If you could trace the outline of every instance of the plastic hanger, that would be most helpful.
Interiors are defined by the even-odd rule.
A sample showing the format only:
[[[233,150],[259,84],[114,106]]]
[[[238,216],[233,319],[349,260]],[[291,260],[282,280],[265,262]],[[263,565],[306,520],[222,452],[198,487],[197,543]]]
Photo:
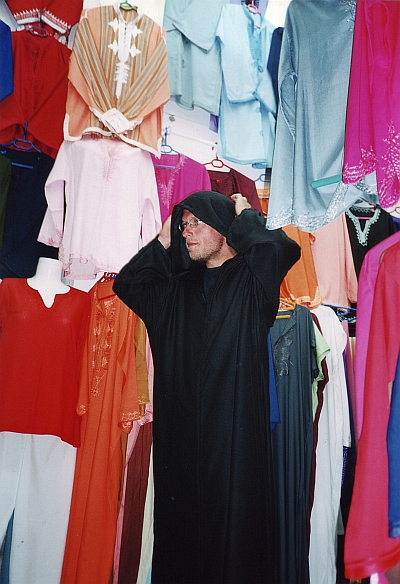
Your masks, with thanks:
[[[138,8],[136,5],[132,5],[130,2],[126,1],[125,2],[121,2],[119,6],[121,7],[119,8],[125,11],[131,11],[133,10],[137,12]]]
[[[161,147],[161,154],[180,154],[177,150],[173,149],[167,142],[167,137],[169,133],[169,128],[165,128],[163,135]],[[176,167],[173,165],[167,165],[154,163],[154,167],[157,168],[162,168],[173,169]]]
[[[295,302],[289,299],[285,298],[280,298],[279,301],[279,307],[278,312],[281,311],[285,311],[285,312],[294,310],[296,306]],[[289,314],[277,314],[276,319],[287,319],[291,317],[291,315]]]
[[[23,138],[16,138],[12,141],[1,145],[3,147],[13,146],[17,149],[25,151],[35,151],[41,154],[41,152],[31,141],[26,139],[28,123],[27,121],[24,126],[24,133]]]
[[[261,14],[260,10],[259,10],[257,5],[255,4],[254,0],[251,0],[251,2],[247,3],[247,8],[249,11],[250,12],[254,14]]]
[[[337,174],[339,175],[334,175],[330,177],[327,177],[313,181],[312,181],[311,185],[313,188],[317,188],[336,183],[341,182],[342,178],[342,174]]]
[[[117,273],[109,272],[104,272],[104,273],[100,280],[101,283],[108,282],[113,280],[117,277]]]
[[[224,160],[219,159],[217,152],[216,152],[215,156],[211,161],[204,163],[204,166],[210,165],[214,167],[215,168],[220,168],[218,169],[226,168],[230,170],[232,170],[232,168],[223,161]],[[212,149],[214,150],[215,147],[213,145]]]
[[[29,25],[24,29],[28,32],[33,35],[41,38],[45,38],[49,36],[49,35],[48,31],[41,26],[31,25]]]

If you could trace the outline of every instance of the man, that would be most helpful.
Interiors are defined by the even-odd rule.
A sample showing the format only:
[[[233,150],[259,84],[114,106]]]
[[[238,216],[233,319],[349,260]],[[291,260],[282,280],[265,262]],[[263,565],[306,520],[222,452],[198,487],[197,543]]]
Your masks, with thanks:
[[[121,271],[114,284],[115,293],[143,319],[147,327],[154,359],[154,476],[155,496],[152,583],[157,584],[274,584],[275,556],[275,501],[273,489],[269,410],[267,336],[279,306],[279,286],[287,271],[299,258],[301,249],[280,230],[268,231],[260,213],[251,209],[246,199],[240,194],[232,195],[231,200],[213,191],[195,192],[176,206],[157,238],[141,250]]]

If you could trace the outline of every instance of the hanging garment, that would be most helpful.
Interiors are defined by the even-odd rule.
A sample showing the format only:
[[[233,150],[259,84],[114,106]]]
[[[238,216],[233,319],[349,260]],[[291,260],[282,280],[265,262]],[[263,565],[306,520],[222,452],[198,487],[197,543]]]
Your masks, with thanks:
[[[0,391],[0,431],[55,435],[74,446],[79,446],[80,442],[79,428],[81,423],[75,411],[78,395],[78,381],[83,345],[87,333],[90,299],[86,292],[72,288],[65,294],[57,294],[51,308],[46,308],[38,291],[31,288],[25,279],[15,278],[5,278],[0,285],[0,318],[2,329],[0,340],[0,378],[2,379]]]
[[[63,263],[66,276],[72,279],[94,279],[99,271],[117,273],[132,254],[156,235],[161,227],[160,211],[155,176],[150,154],[138,148],[134,148],[120,140],[93,139],[86,137],[76,142],[63,142],[57,159],[45,185],[45,191],[48,207],[39,233],[38,240],[51,246],[59,247],[59,258]],[[64,203],[66,207],[64,221]]]
[[[399,496],[400,472],[400,459],[398,446],[399,432],[400,396],[400,359],[398,359],[394,381],[392,387],[390,406],[390,413],[388,422],[387,439],[388,461],[388,508],[389,536],[397,539],[400,535],[400,500]]]
[[[352,252],[357,278],[359,278],[362,263],[366,253],[369,250],[380,242],[394,233],[394,226],[392,218],[390,214],[379,207],[369,211],[361,207],[350,207],[345,213],[347,226],[349,234]]]
[[[280,294],[282,298],[290,299],[308,308],[314,308],[320,305],[322,301],[312,254],[312,245],[315,240],[315,236],[309,233],[303,232],[293,225],[288,225],[282,228],[286,234],[300,245],[301,249],[301,258],[289,271],[285,277],[281,285]]]
[[[353,493],[345,538],[345,574],[347,578],[357,579],[366,577],[374,573],[388,571],[400,562],[400,546],[398,538],[394,539],[389,537],[388,511],[388,477],[387,432],[390,408],[390,384],[394,381],[400,345],[398,310],[392,310],[399,298],[400,243],[396,243],[383,251],[375,285],[369,333],[368,349],[365,364],[364,404],[362,430],[358,443],[357,460]]]
[[[6,204],[9,186],[10,183],[12,170],[11,163],[3,154],[0,154],[0,251],[2,247],[4,227],[5,215]]]
[[[121,544],[118,578],[118,584],[130,584],[137,581],[141,554],[142,535],[144,519],[145,502],[147,493],[152,437],[152,422],[141,426],[137,440],[128,464],[125,503],[125,510]]]
[[[254,180],[253,180],[239,172],[235,169],[231,168],[228,172],[224,172],[208,169],[208,174],[211,181],[211,188],[214,192],[218,192],[228,197],[229,198],[232,194],[239,193],[246,197],[252,208],[261,212],[262,211],[260,202]]]
[[[220,48],[216,38],[216,31],[222,8],[229,0],[193,0],[189,3],[185,0],[166,0],[165,4],[164,21],[168,51],[168,73],[170,86],[171,98],[182,107],[186,109],[193,109],[199,107],[215,115],[219,114],[222,78]]]
[[[10,27],[0,19],[0,50],[1,60],[0,83],[0,101],[12,93],[14,89],[14,80],[13,65],[11,31]]]
[[[279,67],[279,104],[267,226],[271,229],[291,223],[306,231],[313,231],[330,222],[343,212],[361,195],[356,185],[345,185],[341,182],[313,188],[311,182],[340,174],[342,167],[346,108],[356,0],[291,0],[287,10],[282,42]]]
[[[343,355],[347,341],[347,337],[338,318],[331,308],[320,306],[312,311],[317,315],[322,333],[330,349],[326,357],[329,380],[324,389],[323,402],[318,425],[318,441],[316,451],[316,470],[314,496],[311,517],[310,554],[310,584],[330,584],[336,581],[337,528],[339,515],[343,464],[343,447],[351,444],[349,409]]]
[[[198,162],[180,153],[176,154],[161,154],[159,159],[152,155],[152,159],[155,171],[161,215],[161,220],[163,223],[172,212],[173,206],[189,195],[193,192],[201,190],[210,190],[211,186],[209,177],[206,168]]]
[[[344,153],[343,182],[353,183],[375,170],[380,204],[384,209],[395,205],[400,197],[400,116],[398,106],[398,89],[400,82],[400,66],[398,58],[400,43],[398,36],[400,25],[400,6],[397,2],[367,0],[357,4],[348,100]]]
[[[44,29],[47,33],[53,36],[63,44],[67,46],[72,27],[78,22],[82,8],[83,0],[70,0],[66,2],[63,0],[6,0],[7,4],[15,19],[18,25],[18,30],[32,26],[37,26]]]
[[[313,323],[310,311],[303,307],[297,306],[289,313],[291,318],[275,320],[271,333],[276,383],[281,421],[272,432],[272,444],[275,485],[277,496],[278,522],[276,537],[278,544],[278,576],[273,580],[274,584],[285,584],[292,582],[298,584],[309,584],[307,515],[310,481],[313,440],[312,383],[317,375],[316,349]]]
[[[68,66],[71,50],[59,42],[52,36],[40,37],[23,30],[12,32],[14,75],[14,92],[0,102],[0,143],[5,144],[10,142],[17,138],[25,138],[33,142],[37,148],[50,157],[55,158],[63,138],[63,121],[66,107]]]
[[[11,176],[4,213],[4,222],[3,243],[0,253],[0,278],[13,277],[20,277],[25,278],[32,277],[35,273],[39,257],[49,257],[58,260],[58,251],[36,240],[47,208],[44,192],[44,186],[55,161],[44,153],[18,151],[8,148],[3,151],[5,156],[11,163]]]
[[[357,290],[358,286],[345,214],[343,213],[329,224],[325,225],[314,232],[315,239],[312,245],[312,251],[318,283],[323,303],[337,306],[348,307],[353,302],[357,302]]]
[[[154,403],[154,478],[155,496],[152,583],[172,583],[269,582],[274,573],[276,528],[269,412],[267,339],[269,327],[273,324],[279,301],[279,284],[285,272],[299,256],[298,246],[281,232],[268,232],[259,214],[249,208],[235,218],[227,235],[228,243],[241,253],[222,265],[213,289],[206,301],[203,290],[204,267],[183,268],[189,260],[179,229],[183,207],[188,204],[192,213],[201,218],[201,208],[212,216],[206,199],[210,192],[190,197],[174,208],[172,220],[172,246],[167,252],[157,239],[138,253],[116,278],[113,289],[145,322],[152,346],[155,368]]]
[[[112,281],[96,283],[89,293],[92,301],[92,306],[89,332],[84,352],[77,411],[82,418],[81,447],[78,451],[61,584],[95,584],[108,581],[112,567],[118,509],[118,496],[120,485],[120,438],[123,431],[131,431],[133,421],[141,417],[138,395],[136,373],[135,329],[138,319],[112,292]]]
[[[125,11],[119,8],[119,2],[111,6],[104,6],[84,12],[77,30],[70,62],[68,92],[64,130],[64,139],[72,141],[80,140],[83,134],[93,132],[108,137],[115,135],[125,142],[157,154],[159,150],[161,139],[162,108],[169,98],[167,50],[162,28],[138,10]]]
[[[240,164],[253,164],[260,168],[271,167],[275,137],[276,105],[271,76],[267,69],[268,56],[274,27],[262,15],[250,12],[244,4],[239,6],[226,3],[222,10],[216,34],[221,46],[221,61],[223,74],[219,126],[219,134],[222,157]]]
[[[13,515],[8,573],[10,578],[5,581],[22,584],[59,584],[61,573],[68,522],[76,455],[75,447],[55,436],[13,432],[0,432],[0,541],[3,542],[9,519]]]

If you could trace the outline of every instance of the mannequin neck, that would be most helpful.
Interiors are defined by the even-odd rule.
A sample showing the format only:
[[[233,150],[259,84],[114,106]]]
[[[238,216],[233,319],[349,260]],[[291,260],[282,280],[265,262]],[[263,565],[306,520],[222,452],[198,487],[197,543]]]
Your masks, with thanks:
[[[61,281],[63,266],[61,261],[50,258],[41,257],[39,258],[35,275],[27,280],[28,285],[39,292],[46,306],[49,307],[53,304],[55,295],[58,294],[64,294],[68,292],[70,288]]]

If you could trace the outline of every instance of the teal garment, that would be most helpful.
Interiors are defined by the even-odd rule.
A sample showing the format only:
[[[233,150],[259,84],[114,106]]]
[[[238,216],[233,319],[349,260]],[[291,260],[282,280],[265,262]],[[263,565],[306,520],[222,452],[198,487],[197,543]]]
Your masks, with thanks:
[[[360,197],[376,199],[376,186],[371,175],[371,184],[344,185],[342,181],[315,188],[311,184],[317,180],[339,175],[342,171],[347,100],[354,28],[356,0],[291,0],[287,10],[281,49],[278,76],[279,103],[268,212],[267,228],[274,229],[291,223],[305,231],[313,231],[332,221],[353,204]]]
[[[172,99],[183,108],[192,109],[197,106],[215,115],[219,114],[220,98],[222,79],[220,48],[216,38],[216,30],[222,8],[228,0],[166,0],[165,5],[163,25],[166,31],[168,58],[170,93]]]
[[[219,131],[222,157],[240,164],[252,164],[264,169],[271,166],[275,137],[276,100],[271,76],[267,68],[269,54],[274,26],[262,16],[250,12],[245,5],[241,6],[228,4],[223,7],[217,30],[217,36],[221,46],[221,59],[223,75]]]

